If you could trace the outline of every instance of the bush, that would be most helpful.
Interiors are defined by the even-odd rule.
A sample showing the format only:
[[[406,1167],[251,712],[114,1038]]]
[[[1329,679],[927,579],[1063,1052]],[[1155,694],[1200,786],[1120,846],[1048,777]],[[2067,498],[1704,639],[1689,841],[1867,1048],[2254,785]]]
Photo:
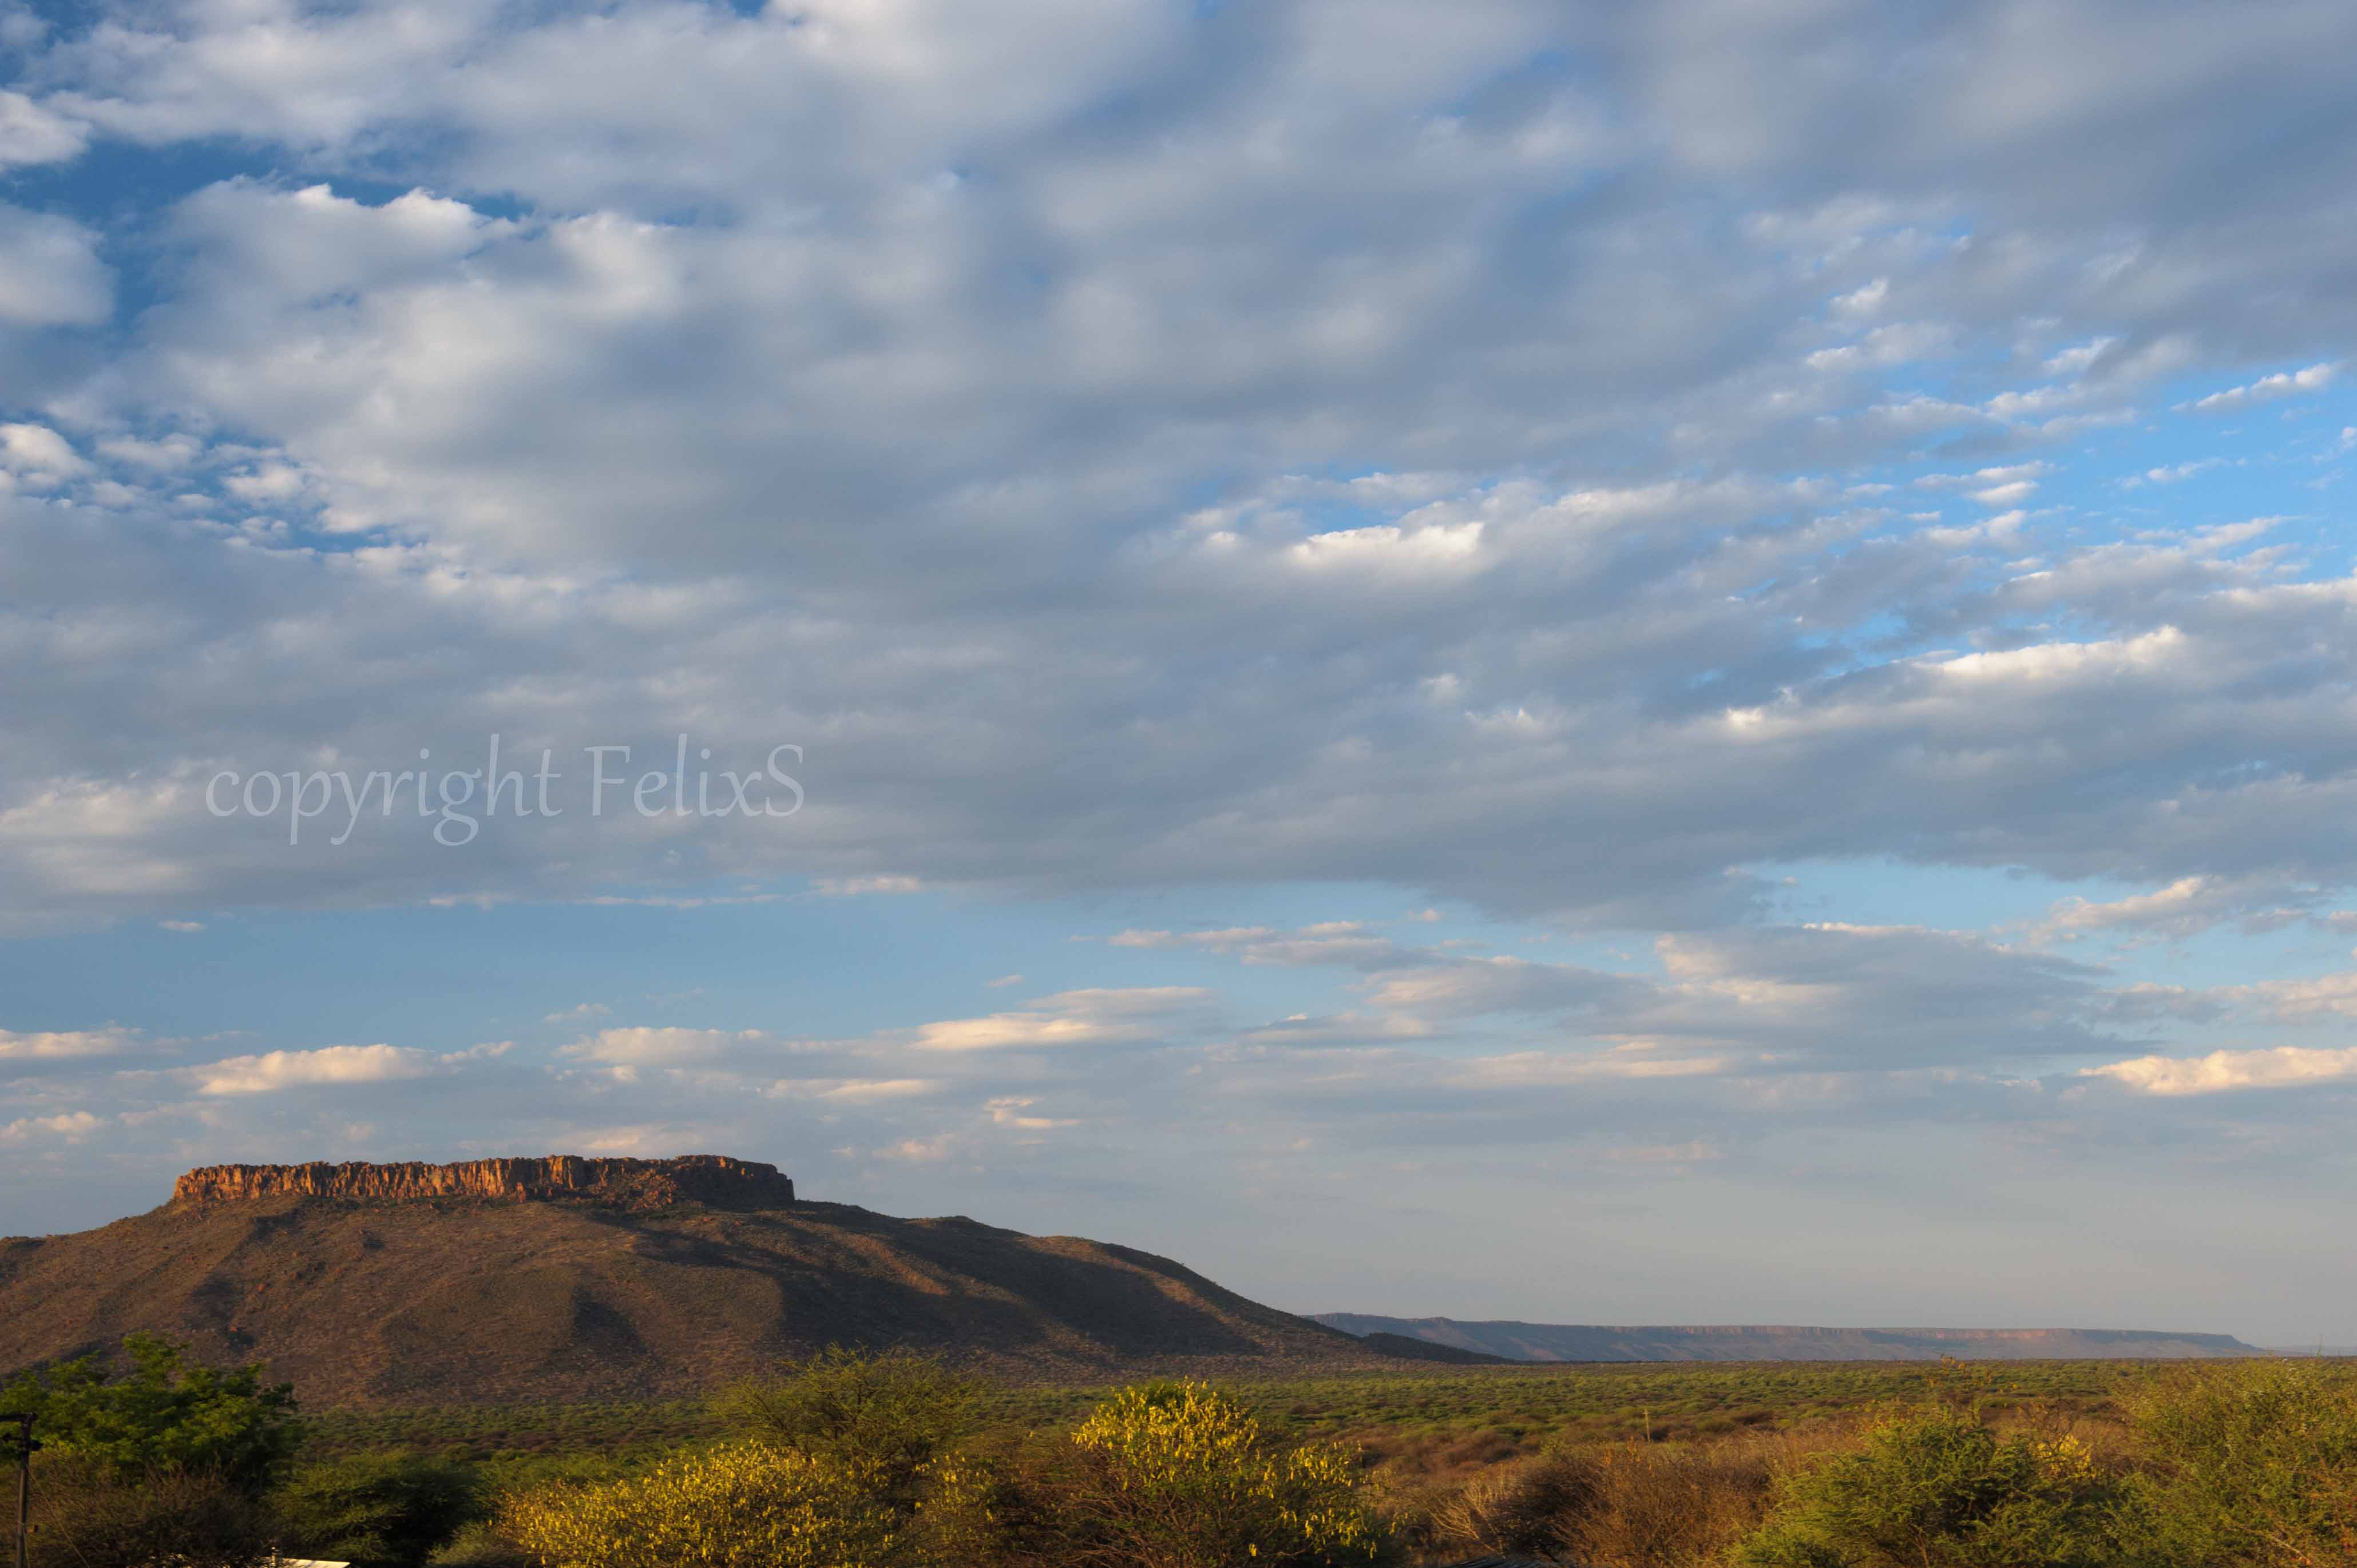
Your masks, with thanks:
[[[34,1568],[150,1568],[165,1563],[178,1568],[253,1568],[274,1557],[273,1520],[265,1505],[215,1474],[161,1469],[125,1480],[110,1466],[83,1456],[42,1455],[33,1475],[30,1547]],[[13,1523],[13,1494],[6,1511]]]
[[[2116,1568],[2121,1562],[2119,1487],[2095,1466],[2091,1451],[2072,1437],[2048,1444],[2019,1435],[2001,1441],[1964,1411],[1939,1409],[1886,1422],[1868,1432],[1860,1449],[1817,1457],[1782,1477],[1770,1521],[1741,1542],[1733,1558],[1739,1568]]]
[[[466,1527],[429,1560],[434,1568],[534,1568],[533,1559],[493,1526],[487,1523]]]
[[[1791,1452],[1791,1440],[1756,1435],[1696,1445],[1632,1447],[1605,1452],[1598,1459],[1593,1489],[1577,1523],[1567,1533],[1571,1556],[1589,1568],[1686,1568],[1689,1564],[1721,1562],[1729,1546],[1758,1524],[1771,1495],[1775,1459]]]
[[[756,1443],[739,1443],[669,1459],[643,1474],[595,1487],[559,1486],[510,1498],[498,1516],[500,1532],[550,1568],[884,1568],[898,1562],[896,1515],[840,1468],[811,1456]]]
[[[382,1454],[358,1455],[307,1466],[296,1472],[276,1496],[287,1547],[305,1556],[413,1567],[486,1514],[477,1473],[470,1465],[421,1455]]]
[[[2357,1562],[2357,1376],[2344,1368],[2309,1362],[2274,1361],[2200,1370],[2171,1377],[2133,1412],[2149,1468],[2136,1488],[2144,1527],[2138,1555],[2154,1563],[2198,1563],[2206,1568],[2297,1568]]]
[[[1587,1568],[1684,1568],[1723,1562],[1728,1547],[1761,1522],[1778,1459],[1793,1454],[1798,1439],[1749,1434],[1702,1444],[1564,1449],[1475,1476],[1461,1486],[1414,1493],[1401,1498],[1404,1525],[1433,1555],[1459,1558],[1493,1554],[1574,1562]]]
[[[1421,1530],[1429,1544],[1452,1552],[1522,1557],[1553,1557],[1569,1547],[1595,1503],[1601,1480],[1599,1463],[1586,1455],[1552,1455],[1480,1473],[1433,1503]]]
[[[899,1506],[912,1506],[928,1468],[968,1434],[974,1388],[933,1358],[898,1348],[880,1354],[833,1346],[786,1377],[743,1381],[715,1401],[716,1413],[730,1427],[754,1441],[828,1463]]]
[[[211,1475],[249,1496],[263,1493],[282,1475],[302,1440],[290,1384],[264,1386],[260,1364],[224,1370],[188,1362],[181,1346],[135,1332],[123,1341],[131,1368],[117,1379],[93,1356],[21,1376],[0,1392],[0,1412],[32,1412],[39,1441],[51,1452],[80,1456],[124,1484],[165,1471]]]
[[[1374,1562],[1385,1541],[1358,1498],[1355,1462],[1341,1451],[1321,1444],[1278,1450],[1264,1442],[1258,1423],[1243,1408],[1202,1383],[1190,1380],[1128,1388],[1100,1405],[1072,1436],[1073,1460],[1056,1498],[1068,1562],[1119,1568],[1223,1568],[1247,1562],[1295,1568]]]

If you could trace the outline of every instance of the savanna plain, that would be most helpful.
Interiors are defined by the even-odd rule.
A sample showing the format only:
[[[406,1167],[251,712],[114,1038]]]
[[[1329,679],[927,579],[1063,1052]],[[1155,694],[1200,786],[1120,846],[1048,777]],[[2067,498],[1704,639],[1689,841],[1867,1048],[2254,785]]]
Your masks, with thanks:
[[[32,1562],[48,1568],[157,1563],[236,1568],[283,1554],[395,1568],[822,1568],[1442,1564],[1492,1557],[1614,1568],[2313,1568],[2357,1563],[2357,1365],[2334,1359],[1444,1367],[1267,1380],[1153,1380],[1103,1386],[1008,1382],[909,1351],[830,1350],[694,1401],[301,1410],[258,1369],[207,1368],[169,1342],[135,1336],[120,1356],[69,1363],[12,1384],[0,1408],[34,1412],[47,1444],[35,1461]]]

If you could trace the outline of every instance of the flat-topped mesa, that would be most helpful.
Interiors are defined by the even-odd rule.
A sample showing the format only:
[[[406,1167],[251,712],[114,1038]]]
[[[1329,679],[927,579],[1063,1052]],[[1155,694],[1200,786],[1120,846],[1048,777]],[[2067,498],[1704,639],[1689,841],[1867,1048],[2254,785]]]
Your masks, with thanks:
[[[564,1156],[492,1158],[456,1163],[226,1165],[198,1167],[177,1179],[174,1203],[243,1201],[288,1197],[378,1202],[438,1199],[569,1202],[633,1209],[662,1208],[687,1202],[730,1209],[789,1207],[794,1202],[793,1183],[772,1165],[705,1155],[663,1159]]]

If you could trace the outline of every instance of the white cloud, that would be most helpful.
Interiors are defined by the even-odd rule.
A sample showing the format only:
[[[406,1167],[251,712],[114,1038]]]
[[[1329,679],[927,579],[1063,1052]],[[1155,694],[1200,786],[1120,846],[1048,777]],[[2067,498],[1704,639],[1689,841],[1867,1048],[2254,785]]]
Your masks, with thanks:
[[[913,1137],[899,1141],[876,1151],[880,1157],[900,1162],[920,1165],[937,1164],[950,1157],[958,1150],[958,1140],[951,1133],[940,1133],[926,1137]]]
[[[845,897],[910,894],[922,891],[924,886],[918,877],[895,875],[874,875],[842,878],[820,878],[816,886],[820,893],[832,897]]]
[[[2053,907],[2035,931],[2040,940],[2072,933],[2120,929],[2156,932],[2177,937],[2192,935],[2241,913],[2251,903],[2253,888],[2222,878],[2194,875],[2181,878],[2158,890],[2099,903],[2074,897]]]
[[[506,1040],[481,1043],[457,1050],[441,1053],[437,1059],[446,1063],[496,1059],[506,1055],[514,1048],[514,1042]]]
[[[2155,485],[2170,485],[2181,482],[2221,466],[2224,460],[2216,456],[2149,468],[2137,478],[2141,483]]]
[[[1077,1119],[1048,1117],[1032,1113],[1031,1108],[1039,1103],[1034,1098],[1021,1096],[1002,1096],[987,1101],[985,1107],[994,1123],[1019,1131],[1033,1132],[1064,1129],[1082,1124]]]
[[[66,161],[81,154],[87,143],[87,134],[82,127],[47,110],[20,92],[0,89],[0,168],[50,164]]]
[[[2341,367],[2338,361],[2316,363],[2296,371],[2276,372],[2255,381],[2212,393],[2180,407],[2198,413],[2227,413],[2250,404],[2326,389],[2335,379]]]
[[[2085,1075],[2112,1079],[2139,1092],[2158,1096],[2190,1096],[2254,1089],[2293,1087],[2334,1082],[2357,1078],[2357,1048],[2280,1047],[2215,1051],[2198,1058],[2141,1057],[2083,1070]]]
[[[1458,1086],[1482,1088],[1538,1088],[1579,1084],[1600,1079],[1682,1079],[1718,1075],[1735,1064],[1727,1057],[1658,1055],[1652,1042],[1633,1042],[1601,1052],[1586,1054],[1527,1052],[1475,1059],[1456,1069],[1450,1079]]]
[[[29,479],[48,485],[88,472],[89,466],[66,439],[47,426],[27,423],[0,424],[0,467],[22,479]]]
[[[114,1055],[128,1049],[133,1036],[125,1030],[111,1029],[24,1033],[0,1029],[0,1062],[25,1060],[61,1060]]]
[[[915,1031],[910,1044],[919,1050],[948,1052],[1061,1047],[1150,1039],[1160,1024],[1211,1001],[1212,993],[1200,987],[1167,986],[1163,987],[1082,989],[1042,998],[1032,1009],[925,1024]]]
[[[87,1112],[74,1112],[45,1116],[21,1118],[0,1126],[0,1142],[16,1143],[51,1138],[78,1142],[102,1127],[105,1119]]]
[[[759,1030],[732,1031],[705,1028],[643,1026],[604,1028],[584,1040],[565,1047],[565,1055],[597,1063],[658,1066],[710,1061],[742,1048],[775,1046],[770,1036]]]
[[[284,1050],[227,1058],[188,1070],[199,1093],[207,1095],[243,1095],[308,1086],[374,1084],[425,1077],[434,1069],[429,1055],[414,1048],[376,1044],[361,1046],[336,1046],[307,1050]]]
[[[113,275],[98,256],[98,234],[81,224],[65,218],[0,203],[0,326],[32,328],[91,326],[104,320],[113,309]]]

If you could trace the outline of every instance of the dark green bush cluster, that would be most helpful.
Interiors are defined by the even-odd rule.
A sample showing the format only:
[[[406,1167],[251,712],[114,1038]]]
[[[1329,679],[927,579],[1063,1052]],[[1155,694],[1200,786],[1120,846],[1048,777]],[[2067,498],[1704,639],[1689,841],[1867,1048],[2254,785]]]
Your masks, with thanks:
[[[842,1468],[888,1498],[909,1501],[936,1460],[953,1450],[971,1431],[976,1389],[933,1359],[899,1348],[877,1354],[833,1346],[789,1375],[748,1380],[735,1386],[716,1400],[715,1412],[726,1426],[747,1436]]]
[[[32,1490],[30,1554],[39,1568],[249,1568],[283,1552],[361,1562],[385,1568],[415,1568],[487,1509],[474,1471],[463,1463],[410,1455],[362,1455],[298,1466],[304,1436],[289,1387],[265,1383],[258,1365],[223,1369],[191,1361],[182,1348],[149,1335],[127,1336],[120,1362],[88,1356],[19,1378],[0,1391],[0,1412],[33,1413],[40,1447]]]
[[[0,1413],[32,1412],[45,1446],[118,1480],[133,1481],[167,1471],[208,1474],[245,1494],[259,1495],[283,1476],[303,1441],[290,1385],[264,1385],[259,1364],[226,1370],[190,1362],[181,1348],[150,1335],[133,1333],[124,1339],[124,1370],[87,1356],[20,1377],[0,1391]]]
[[[189,1362],[179,1346],[135,1333],[124,1340],[123,1369],[89,1356],[21,1377],[0,1391],[0,1412],[32,1413],[42,1449],[33,1490],[32,1559],[45,1568],[122,1568],[169,1560],[195,1568],[243,1568],[267,1555],[277,1535],[267,1494],[290,1468],[302,1439],[289,1388],[264,1384],[258,1365],[224,1370]]]

